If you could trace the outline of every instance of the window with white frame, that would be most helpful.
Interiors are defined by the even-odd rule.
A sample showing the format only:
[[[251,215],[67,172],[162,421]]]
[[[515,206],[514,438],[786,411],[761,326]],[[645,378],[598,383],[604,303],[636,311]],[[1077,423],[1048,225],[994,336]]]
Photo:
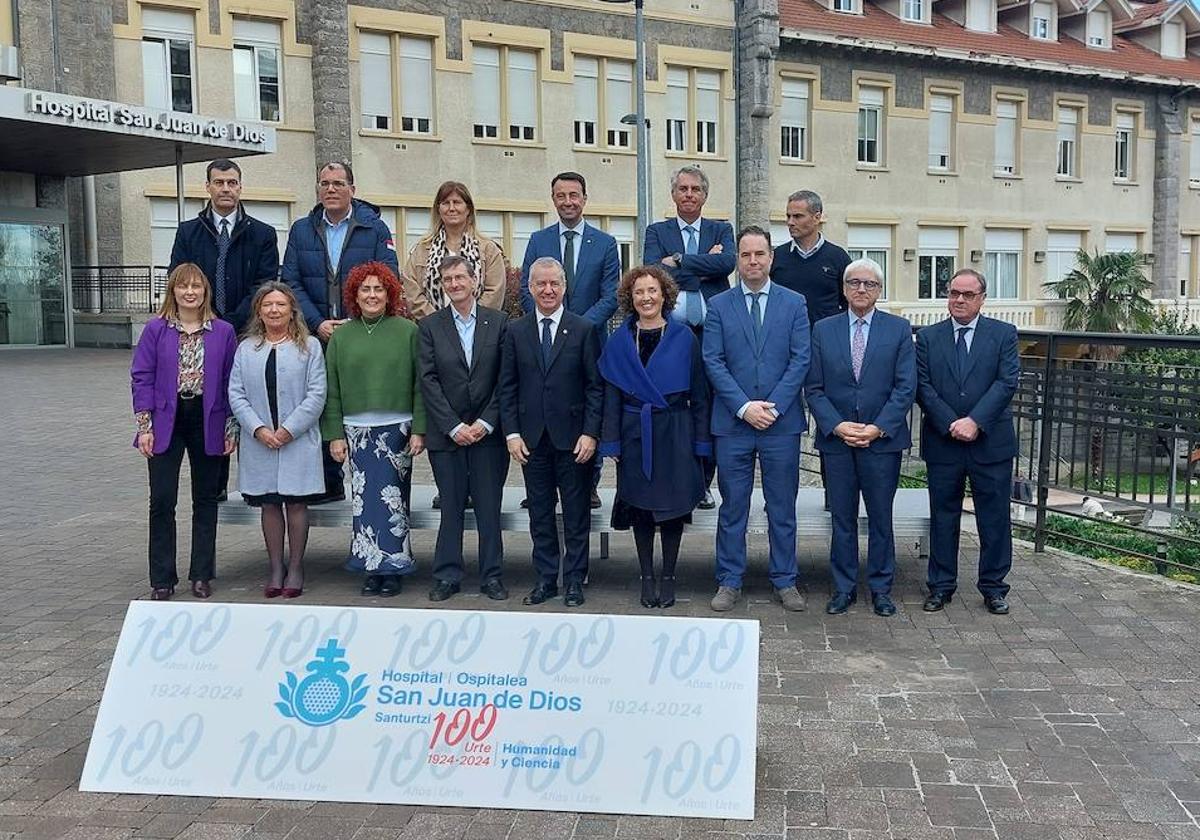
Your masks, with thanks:
[[[1192,187],[1200,187],[1200,118],[1194,118],[1190,121],[1189,182]]]
[[[236,114],[239,119],[277,122],[281,120],[281,96],[280,29],[279,22],[238,18],[233,19],[233,60]]]
[[[142,41],[142,59],[144,104],[151,107],[193,114],[195,93],[193,74],[194,34],[194,12],[145,7],[142,11],[143,36]]]
[[[781,134],[780,157],[792,160],[809,160],[809,115],[811,82],[803,79],[783,78],[781,84],[781,107],[780,112]]]
[[[1017,173],[1019,127],[1019,102],[1001,99],[996,102],[996,117],[994,171],[996,175],[1013,175]]]
[[[485,44],[475,44],[472,49],[473,61],[474,137],[478,139],[502,139],[513,142],[532,142],[537,140],[538,113],[539,109],[538,54],[532,51]],[[501,113],[502,101],[507,113]],[[507,126],[501,134],[501,125]],[[507,97],[500,96],[503,90]]]
[[[1100,48],[1108,48],[1111,42],[1111,14],[1107,8],[1100,6],[1088,13],[1086,21],[1086,42],[1088,46]]]
[[[960,242],[960,230],[955,227],[923,227],[918,231],[918,297],[923,300],[944,299],[948,297],[949,284],[958,261]]]
[[[1106,232],[1105,243],[1105,253],[1109,254],[1134,252],[1139,250],[1139,234],[1135,232]]]
[[[926,20],[925,15],[925,0],[901,0],[902,19],[911,22],[923,22]]]
[[[575,116],[574,123],[574,141],[576,146],[629,149],[632,142],[632,126],[622,123],[620,119],[633,111],[633,65],[627,61],[581,56],[575,56],[574,63]],[[603,112],[604,121],[599,120]]]
[[[890,256],[892,245],[892,227],[884,225],[856,225],[852,224],[847,226],[847,252],[852,260],[864,258],[872,259],[883,269],[884,285],[880,295],[880,300],[888,297]]]
[[[884,88],[864,85],[859,88],[858,101],[857,160],[860,165],[880,166],[883,162],[884,146],[883,142],[884,132]]]
[[[151,232],[151,265],[166,267],[169,263],[178,224],[176,198],[150,198]],[[290,229],[289,204],[281,202],[266,202],[242,201],[242,207],[246,213],[274,228],[281,241],[286,241]],[[186,199],[183,219],[188,220],[196,217],[204,205],[200,199]]]
[[[1179,297],[1187,298],[1191,287],[1192,265],[1192,236],[1180,235],[1180,250],[1178,267],[1179,289]]]
[[[371,32],[359,32],[360,95],[361,123],[362,129],[388,131],[392,130],[392,109],[393,105],[391,59],[392,44],[390,35]]]
[[[1031,4],[1030,17],[1030,36],[1035,39],[1044,40],[1054,40],[1052,25],[1053,15],[1053,7],[1051,3],[1044,0],[1036,0]]]
[[[1019,296],[1020,278],[1024,240],[1024,232],[1020,230],[998,229],[988,229],[985,234],[984,272],[989,281],[989,296],[998,299],[1015,299]]]
[[[946,171],[952,169],[953,128],[954,120],[954,97],[939,94],[930,96],[928,167],[932,170]]]
[[[387,225],[392,235],[397,254],[402,262],[405,256],[428,231],[431,219],[430,209],[426,207],[380,207],[380,216]]]
[[[1045,265],[1045,282],[1057,282],[1065,278],[1077,265],[1077,255],[1083,244],[1083,234],[1078,231],[1053,231],[1048,231]],[[1053,297],[1052,293],[1043,289],[1044,297]]]
[[[399,36],[399,52],[400,96],[399,107],[401,131],[422,134],[433,133],[433,43],[432,39]]]
[[[773,248],[783,244],[792,242],[792,238],[785,222],[775,221],[771,221],[769,227],[769,231],[771,242]]]
[[[622,274],[635,265],[633,261],[636,223],[635,219],[624,217],[610,217],[601,219],[601,227],[616,239],[621,270]]]
[[[1133,113],[1125,112],[1117,112],[1116,117],[1114,152],[1114,179],[1124,181],[1135,180],[1134,170],[1136,133],[1136,118]]]
[[[1073,178],[1078,177],[1078,146],[1080,117],[1081,109],[1074,106],[1059,106],[1057,110],[1057,176]]]
[[[670,152],[690,153],[698,155],[713,155],[719,152],[720,132],[721,89],[722,75],[718,70],[668,67],[666,111],[666,149]]]
[[[832,0],[832,10],[836,12],[849,13],[858,13],[857,0]]]
[[[1183,23],[1177,19],[1162,24],[1160,36],[1161,41],[1160,54],[1166,58],[1184,58],[1186,50],[1186,33]]]
[[[543,226],[541,214],[488,211],[477,211],[476,216],[476,223],[478,231],[498,244],[502,249],[510,266],[518,266],[522,264],[530,236]]]

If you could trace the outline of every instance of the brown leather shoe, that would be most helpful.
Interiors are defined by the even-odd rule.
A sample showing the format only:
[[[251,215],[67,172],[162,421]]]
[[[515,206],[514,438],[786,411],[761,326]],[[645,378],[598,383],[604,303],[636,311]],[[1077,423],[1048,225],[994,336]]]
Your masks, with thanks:
[[[196,580],[191,582],[191,592],[194,597],[202,599],[206,599],[210,597],[212,593],[209,581]]]
[[[150,597],[151,600],[162,601],[169,600],[174,592],[174,587],[168,587],[166,588],[156,588],[152,590]]]

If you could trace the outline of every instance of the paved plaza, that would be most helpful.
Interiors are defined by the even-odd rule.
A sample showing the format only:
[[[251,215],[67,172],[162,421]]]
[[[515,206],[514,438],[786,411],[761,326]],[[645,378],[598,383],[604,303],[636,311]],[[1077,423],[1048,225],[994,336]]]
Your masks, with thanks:
[[[146,467],[131,444],[127,351],[0,352],[0,414],[7,437],[0,450],[0,777],[0,840],[11,838],[287,838],[293,840],[648,838],[784,838],[788,840],[911,840],[1200,838],[1200,710],[1198,706],[1200,590],[1021,548],[1012,574],[1011,616],[991,617],[968,586],[942,614],[921,612],[923,565],[912,546],[901,546],[897,616],[880,620],[861,601],[846,616],[828,617],[821,610],[828,587],[825,544],[801,545],[801,570],[811,599],[809,612],[785,615],[770,599],[764,538],[753,538],[748,596],[733,615],[762,622],[756,817],[753,822],[281,801],[86,794],[76,789],[110,658],[128,601],[146,596]],[[519,595],[533,583],[527,536],[509,536],[507,584],[517,597],[496,605],[469,591],[437,607],[426,602],[432,534],[414,540],[421,567],[392,604],[405,607],[522,610]],[[215,599],[259,603],[266,562],[255,526],[221,526]],[[636,561],[629,535],[615,535],[611,559],[593,562],[585,613],[642,613],[636,605]],[[348,537],[341,531],[313,530],[304,600],[317,604],[361,605],[355,580],[339,569]],[[713,586],[711,534],[685,537],[676,614],[706,616]]]

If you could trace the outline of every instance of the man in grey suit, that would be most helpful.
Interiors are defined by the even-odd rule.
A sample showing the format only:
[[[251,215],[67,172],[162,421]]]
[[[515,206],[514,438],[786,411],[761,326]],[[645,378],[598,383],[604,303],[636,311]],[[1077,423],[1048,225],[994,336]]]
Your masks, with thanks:
[[[442,601],[459,592],[464,573],[463,550],[464,513],[468,497],[472,498],[478,533],[480,591],[495,601],[509,597],[502,581],[503,550],[500,517],[503,488],[508,473],[508,453],[499,427],[498,377],[506,327],[506,314],[477,304],[478,281],[473,265],[461,256],[447,256],[440,264],[441,283],[449,305],[420,321],[419,376],[427,417],[426,446],[440,499],[440,523],[434,557],[434,583],[428,596],[431,601]]]

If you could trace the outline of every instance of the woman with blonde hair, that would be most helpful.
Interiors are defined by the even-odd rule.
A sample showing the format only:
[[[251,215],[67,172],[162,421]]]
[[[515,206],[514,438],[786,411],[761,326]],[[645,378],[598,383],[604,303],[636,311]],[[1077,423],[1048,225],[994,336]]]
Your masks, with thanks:
[[[235,356],[229,384],[229,404],[242,429],[239,457],[238,482],[243,499],[250,505],[261,509],[261,524],[269,561],[269,577],[263,596],[293,598],[302,594],[304,577],[302,563],[308,536],[308,504],[321,496],[324,488],[319,421],[326,399],[326,370],[319,340],[310,335],[294,292],[285,283],[271,281],[261,284],[251,304],[251,316]],[[288,543],[286,577],[283,558],[285,530]]]
[[[189,577],[194,597],[209,598],[215,571],[217,501],[221,488],[221,462],[237,446],[237,425],[229,410],[227,388],[237,342],[233,327],[218,319],[212,305],[211,285],[201,269],[193,263],[183,263],[171,272],[158,317],[146,324],[133,355],[131,370],[133,406],[137,428],[134,446],[148,459],[150,492],[149,517],[149,566],[153,600],[169,600],[178,581],[176,566],[176,510],[180,469],[185,451],[190,465],[193,514]]]
[[[405,298],[413,318],[419,320],[448,305],[442,287],[439,267],[447,256],[460,256],[470,262],[479,280],[477,295],[481,304],[494,309],[503,309],[506,287],[506,272],[503,254],[499,245],[479,233],[476,227],[475,206],[468,188],[458,181],[445,181],[437,190],[431,212],[430,231],[411,250],[402,272]]]

